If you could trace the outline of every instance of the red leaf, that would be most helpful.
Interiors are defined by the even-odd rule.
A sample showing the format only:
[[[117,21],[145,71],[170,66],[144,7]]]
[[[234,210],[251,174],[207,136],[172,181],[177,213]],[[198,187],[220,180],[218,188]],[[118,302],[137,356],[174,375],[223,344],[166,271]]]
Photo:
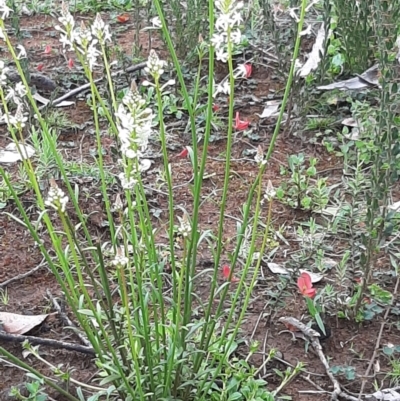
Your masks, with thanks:
[[[74,67],[74,62],[72,58],[71,57],[68,61],[68,68],[71,69]]]
[[[189,152],[187,148],[185,147],[177,156],[177,157],[182,158],[184,158],[188,156]]]
[[[298,277],[297,284],[299,289],[302,295],[307,297],[312,298],[316,295],[316,291],[312,284],[311,278],[309,274],[305,272],[303,272],[299,278]]]
[[[212,109],[215,113],[216,112],[220,110],[220,106],[216,104],[213,104]]]
[[[44,67],[44,65],[45,64],[42,63],[38,64],[37,69],[39,72],[43,71]]]
[[[222,268],[222,272],[225,279],[229,279],[230,273],[230,267],[228,265],[224,265]],[[236,283],[240,281],[240,279],[232,275],[231,280],[232,283]]]
[[[122,23],[126,23],[129,19],[129,15],[127,14],[121,14],[116,17],[118,22]]]
[[[249,126],[249,121],[246,121],[240,120],[239,112],[236,112],[235,123],[235,125],[234,126],[236,130],[244,130],[248,128]]]
[[[50,45],[46,45],[45,47],[44,54],[50,54],[52,50],[51,46]]]

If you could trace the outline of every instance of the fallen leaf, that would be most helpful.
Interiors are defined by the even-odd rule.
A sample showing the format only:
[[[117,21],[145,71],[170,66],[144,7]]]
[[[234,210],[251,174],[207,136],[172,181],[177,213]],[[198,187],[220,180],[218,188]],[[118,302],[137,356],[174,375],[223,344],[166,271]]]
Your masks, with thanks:
[[[356,76],[356,77],[326,85],[317,87],[318,90],[331,90],[336,89],[343,90],[359,90],[363,89],[376,87],[381,88],[381,85],[379,83],[379,74],[380,76],[378,65],[373,66],[360,75]]]
[[[22,154],[22,156],[19,152],[16,143],[11,143],[4,148],[4,150],[0,149],[0,163],[14,163],[20,160],[29,158],[35,154],[35,151],[33,147],[27,144],[18,144]]]
[[[5,312],[0,312],[0,323],[3,331],[10,334],[24,334],[28,332],[37,326],[44,322],[44,321],[50,314],[38,315],[23,315]]]
[[[358,123],[354,118],[350,117],[351,118],[347,118],[342,121],[342,125],[348,126],[351,127],[358,127]]]
[[[337,266],[338,262],[330,258],[323,258],[321,261],[322,266],[323,266],[327,269],[331,270],[333,268]]]
[[[317,283],[323,279],[323,276],[319,274],[310,272],[310,271],[302,269],[299,269],[300,274],[301,273],[305,273],[309,275],[311,279],[311,283]]]
[[[267,263],[267,266],[272,273],[277,274],[290,275],[290,271],[283,267],[278,264],[270,262],[271,263]]]
[[[278,110],[280,106],[281,102],[276,100],[270,100],[272,101],[267,101],[263,111],[261,115],[257,115],[261,118],[265,118],[274,117],[278,115]]]
[[[317,69],[321,59],[321,57],[324,53],[325,31],[325,27],[323,22],[318,31],[316,39],[312,49],[308,56],[306,63],[297,71],[298,75],[303,78],[307,77],[311,72]],[[330,33],[327,35],[330,36]],[[311,25],[308,26],[311,27]]]

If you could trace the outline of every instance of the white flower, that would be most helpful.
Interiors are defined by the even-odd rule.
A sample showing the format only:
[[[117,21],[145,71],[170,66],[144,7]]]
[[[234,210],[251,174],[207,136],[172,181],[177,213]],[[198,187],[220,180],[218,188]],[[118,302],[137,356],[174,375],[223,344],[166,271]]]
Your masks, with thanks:
[[[84,49],[87,49],[93,38],[91,29],[87,28],[84,22],[82,20],[80,28],[76,29],[74,32],[74,36],[76,43]]]
[[[10,86],[8,86],[7,89],[7,94],[5,98],[7,101],[11,100],[17,105],[19,105],[23,103],[22,100],[16,92],[16,90]]]
[[[152,17],[151,22],[153,27],[156,28],[162,28],[162,24],[161,19],[157,16],[153,18]]]
[[[60,188],[56,185],[51,187],[49,191],[48,196],[45,202],[44,201],[45,205],[53,208],[57,211],[61,213],[65,213],[66,206],[68,202],[68,198]]]
[[[67,50],[72,51],[73,49],[73,40],[69,39],[71,38],[71,35],[68,36],[64,31],[61,31],[65,33],[63,33],[60,35],[60,39],[59,39],[63,46],[63,48],[64,50],[66,46],[69,46],[69,49]],[[59,26],[56,26],[55,29],[57,30],[61,30],[61,29]],[[60,28],[60,29],[58,29],[56,28]]]
[[[135,178],[131,177],[126,177],[124,172],[123,172],[118,175],[119,179],[120,179],[122,188],[126,190],[130,190],[134,189],[138,181]]]
[[[119,105],[116,115],[119,121],[118,127],[119,133],[118,135],[122,145],[121,151],[130,159],[140,157],[142,152],[146,150],[148,144],[149,138],[152,133],[152,126],[153,114],[150,108],[145,107],[145,101],[138,92],[129,91],[123,98],[123,104]],[[124,106],[124,103],[127,107],[127,110]]]
[[[7,90],[7,94],[5,98],[6,101],[13,100],[15,104],[20,103],[19,99],[17,99],[17,96],[15,91],[14,88],[10,87],[8,87]]]
[[[151,48],[149,55],[149,57],[147,63],[147,67],[144,69],[146,73],[151,75],[153,78],[157,79],[162,75],[164,71],[164,66],[166,65],[166,61],[160,60],[156,52],[152,49]]]
[[[121,146],[121,153],[125,156],[127,165],[121,162],[122,167],[124,171],[118,175],[124,189],[129,190],[133,189],[137,183],[141,172],[141,167],[140,160],[148,146],[149,138],[152,133],[152,124],[154,116],[152,110],[146,106],[146,102],[139,93],[136,86],[132,85],[130,89],[125,95],[115,114],[117,119],[118,136]]]
[[[15,87],[15,90],[17,94],[20,98],[23,98],[27,93],[27,91],[24,84],[22,82],[18,82]]]
[[[68,34],[74,29],[75,23],[73,16],[71,15],[69,11],[69,7],[68,3],[66,3],[62,2],[61,9],[61,17],[58,18],[59,22],[65,27]]]
[[[222,93],[229,95],[230,93],[230,84],[228,80],[225,80],[225,81],[217,86],[217,89],[215,93],[214,92],[214,97],[218,96],[217,95],[217,94]]]
[[[238,25],[238,27],[243,20],[241,14],[238,12],[236,12],[231,15],[231,20],[232,26]]]
[[[228,50],[231,46],[240,44],[242,40],[242,35],[239,27],[242,21],[240,10],[243,6],[243,2],[237,2],[234,0],[215,0],[215,6],[218,11],[215,26],[215,32],[210,40],[215,49],[215,56],[217,60],[226,63],[229,57]],[[220,93],[230,94],[230,83],[226,81],[216,87],[218,88],[212,97],[216,97]],[[243,69],[239,69],[234,78],[247,75]]]
[[[247,72],[246,68],[244,64],[239,64],[235,72],[234,73],[234,78],[246,78],[247,76]]]
[[[178,229],[179,233],[184,237],[188,237],[190,235],[191,231],[191,224],[188,216],[186,212],[183,215],[183,216],[181,219],[178,215],[178,219],[180,223],[180,225]]]
[[[256,155],[255,156],[255,160],[257,164],[261,164],[262,163],[264,159],[264,155],[263,150],[260,144],[257,149]]]
[[[216,34],[214,33],[211,39],[211,44],[216,48],[224,47],[224,46],[226,42],[226,34],[222,33]]]
[[[28,118],[24,116],[23,109],[23,104],[19,103],[16,111],[15,116],[10,115],[8,120],[9,124],[13,125],[16,129],[21,130],[27,124],[25,124],[28,120]]]
[[[87,50],[86,56],[88,64],[90,70],[93,71],[94,66],[97,65],[97,58],[101,53],[96,49],[95,44],[96,46],[96,41],[92,41]]]
[[[231,32],[231,39],[234,44],[240,44],[242,39],[242,35],[239,29],[237,29]]]
[[[12,9],[7,6],[6,1],[7,0],[0,0],[0,7],[1,19],[4,20],[9,17],[9,15],[12,11]]]
[[[115,200],[114,204],[113,211],[122,211],[124,206],[121,197],[122,196],[118,193]]]
[[[276,196],[276,192],[273,186],[271,181],[269,180],[268,179],[266,191],[265,192],[264,197],[267,201],[271,201]]]
[[[129,259],[122,254],[122,250],[118,249],[117,255],[115,255],[115,257],[111,263],[115,266],[118,267],[122,267],[126,266],[129,262]]]
[[[5,67],[5,63],[1,60],[0,61],[0,86],[5,86],[7,82],[7,74],[9,70],[9,68],[7,67]]]
[[[25,48],[21,45],[17,45],[17,49],[19,49],[19,52],[17,56],[17,60],[18,58],[19,60],[27,57],[27,54]]]
[[[220,14],[217,19],[215,25],[217,31],[227,32],[229,26],[232,26],[232,22],[229,14]]]
[[[105,24],[101,17],[102,16],[98,13],[92,26],[92,33],[98,40],[101,45],[104,45],[106,41],[112,42],[111,41],[111,35],[109,30],[109,26]]]
[[[223,48],[218,48],[216,52],[216,59],[221,62],[226,63],[228,59],[228,52]]]

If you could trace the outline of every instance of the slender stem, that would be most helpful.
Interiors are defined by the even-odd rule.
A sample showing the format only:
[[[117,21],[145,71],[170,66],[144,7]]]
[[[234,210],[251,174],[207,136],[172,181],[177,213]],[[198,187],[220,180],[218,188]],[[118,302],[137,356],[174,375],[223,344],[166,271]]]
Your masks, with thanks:
[[[273,152],[279,134],[284,112],[289,96],[294,77],[295,63],[299,53],[301,38],[300,34],[304,23],[307,0],[302,0],[301,10],[298,25],[295,46],[288,78],[280,110],[275,128],[265,159],[268,162]],[[269,163],[265,163],[259,170],[257,177],[250,188],[248,197],[244,206],[243,224],[242,224],[237,237],[237,245],[232,260],[232,267],[236,264],[243,240],[246,227],[246,222],[248,221],[255,190]],[[205,344],[203,336],[201,340],[201,349],[207,349],[209,343],[216,324],[215,320],[210,322],[209,334]],[[215,314],[218,316],[221,312],[224,300],[228,290],[227,286],[223,291],[219,305]],[[207,312],[205,318],[206,322],[208,322],[211,314],[211,307]],[[200,359],[198,358],[195,365],[195,372],[200,366]]]

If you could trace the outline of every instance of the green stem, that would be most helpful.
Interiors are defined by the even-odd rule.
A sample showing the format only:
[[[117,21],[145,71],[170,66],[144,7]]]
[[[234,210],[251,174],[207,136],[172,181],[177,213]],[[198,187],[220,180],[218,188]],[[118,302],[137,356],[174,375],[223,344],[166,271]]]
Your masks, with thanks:
[[[301,38],[300,34],[304,23],[307,0],[302,0],[301,10],[299,19],[296,39],[292,62],[280,110],[275,128],[265,159],[268,162],[273,152],[279,133],[285,109],[289,96],[294,77],[295,63],[299,53]],[[247,227],[246,222],[248,221],[252,202],[253,201],[254,193],[269,163],[265,163],[261,167],[255,180],[250,188],[248,197],[244,207],[243,223],[241,226],[237,239],[237,245],[232,260],[232,267],[236,264],[243,240],[246,228]],[[209,335],[204,344],[204,331],[201,340],[201,349],[207,349],[216,324],[215,320],[210,321]],[[223,307],[224,300],[228,290],[227,286],[223,291],[219,305],[215,314],[219,316]],[[205,320],[209,322],[212,308],[210,306],[206,313]],[[199,369],[201,360],[199,355],[196,361],[195,366],[195,372]]]

